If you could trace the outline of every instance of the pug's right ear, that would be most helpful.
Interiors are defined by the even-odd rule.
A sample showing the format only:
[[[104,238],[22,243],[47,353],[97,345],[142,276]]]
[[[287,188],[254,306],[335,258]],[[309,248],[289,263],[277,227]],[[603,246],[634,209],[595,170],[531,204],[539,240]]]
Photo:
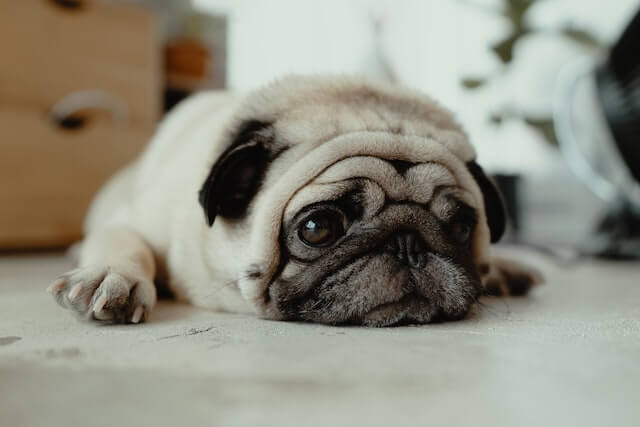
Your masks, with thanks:
[[[209,226],[213,225],[217,215],[235,220],[241,218],[245,215],[250,203],[259,189],[269,162],[269,145],[272,137],[270,129],[270,124],[258,121],[249,121],[242,126],[232,139],[232,143],[215,162],[199,193],[199,201],[204,210],[205,216]]]
[[[498,242],[503,235],[506,229],[507,215],[503,198],[498,188],[487,176],[482,168],[474,161],[467,162],[467,168],[480,188],[484,200],[485,212],[490,233],[490,239],[492,244]]]

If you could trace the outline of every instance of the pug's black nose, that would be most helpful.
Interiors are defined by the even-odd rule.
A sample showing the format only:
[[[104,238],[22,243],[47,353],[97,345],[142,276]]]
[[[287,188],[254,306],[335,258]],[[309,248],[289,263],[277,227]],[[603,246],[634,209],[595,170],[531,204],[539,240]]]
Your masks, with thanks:
[[[419,268],[424,267],[426,260],[427,247],[421,236],[417,232],[407,231],[403,231],[393,234],[385,247],[386,250],[394,254],[399,261],[413,268]]]

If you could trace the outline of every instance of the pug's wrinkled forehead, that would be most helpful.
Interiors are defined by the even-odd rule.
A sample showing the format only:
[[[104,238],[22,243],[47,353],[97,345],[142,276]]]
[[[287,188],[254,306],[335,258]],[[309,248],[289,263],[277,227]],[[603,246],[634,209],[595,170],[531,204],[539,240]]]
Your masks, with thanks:
[[[418,163],[396,160],[390,160],[367,156],[354,156],[340,161],[332,165],[310,183],[298,191],[287,204],[282,223],[289,223],[298,212],[315,203],[335,200],[359,188],[366,196],[358,201],[366,205],[366,211],[372,213],[379,212],[387,203],[411,203],[427,206],[438,191],[447,190],[470,207],[477,209],[476,201],[472,193],[458,186],[454,175],[443,165],[430,162]],[[360,187],[366,186],[366,191]]]
[[[262,311],[268,303],[268,288],[281,262],[279,235],[283,223],[305,205],[319,200],[354,178],[364,178],[387,198],[428,203],[437,189],[444,186],[457,189],[457,194],[477,211],[478,223],[473,235],[473,257],[479,266],[487,263],[489,242],[500,237],[504,228],[504,214],[488,214],[488,209],[499,203],[499,197],[475,161],[475,153],[464,132],[449,113],[430,99],[401,87],[344,78],[309,78],[289,77],[253,93],[238,108],[228,132],[228,145],[215,164],[200,193],[200,201],[211,225],[217,215],[241,219],[245,229],[251,231],[246,260],[250,270],[239,286],[244,297]]]
[[[346,77],[313,77],[289,76],[273,83],[249,95],[238,110],[231,128],[231,133],[243,128],[249,123],[268,125],[277,138],[277,145],[280,149],[294,147],[302,144],[314,147],[337,136],[359,131],[382,132],[391,134],[419,136],[436,140],[461,159],[471,159],[475,157],[473,147],[468,143],[465,132],[448,111],[427,96],[397,85]]]

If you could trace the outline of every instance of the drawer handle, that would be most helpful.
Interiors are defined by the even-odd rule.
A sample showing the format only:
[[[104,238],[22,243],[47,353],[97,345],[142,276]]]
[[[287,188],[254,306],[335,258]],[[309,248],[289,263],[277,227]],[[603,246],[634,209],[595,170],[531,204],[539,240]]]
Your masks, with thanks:
[[[78,130],[84,128],[89,121],[91,110],[103,110],[109,113],[115,125],[122,126],[128,121],[129,112],[126,103],[120,99],[103,91],[97,90],[82,90],[70,94],[64,97],[54,104],[49,113],[51,118],[56,125],[65,130]]]
[[[85,5],[85,1],[81,0],[50,0],[53,4],[59,7],[70,11],[74,11],[79,10]]]

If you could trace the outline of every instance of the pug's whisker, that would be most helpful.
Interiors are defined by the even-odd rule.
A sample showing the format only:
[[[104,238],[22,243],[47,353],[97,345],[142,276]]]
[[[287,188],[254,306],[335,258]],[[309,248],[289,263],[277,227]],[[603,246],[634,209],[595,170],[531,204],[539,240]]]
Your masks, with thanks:
[[[234,285],[234,283],[228,283],[218,287],[217,287],[213,289],[209,292],[204,294],[203,297],[208,298],[214,296],[218,294],[222,291]]]
[[[359,229],[362,231],[368,232],[366,231],[384,232],[385,230],[381,228],[373,227],[366,227],[364,228]]]
[[[208,298],[217,294],[220,292],[232,287],[238,287],[240,281],[242,280],[251,279],[250,275],[246,274],[241,277],[227,282],[221,286],[214,288],[211,292],[204,294],[204,297]]]
[[[505,309],[504,311],[500,311],[492,309],[489,305],[485,304],[481,299],[477,299],[476,304],[480,310],[494,316],[502,318],[507,318],[512,313],[509,306],[507,301],[503,299],[500,300]]]

